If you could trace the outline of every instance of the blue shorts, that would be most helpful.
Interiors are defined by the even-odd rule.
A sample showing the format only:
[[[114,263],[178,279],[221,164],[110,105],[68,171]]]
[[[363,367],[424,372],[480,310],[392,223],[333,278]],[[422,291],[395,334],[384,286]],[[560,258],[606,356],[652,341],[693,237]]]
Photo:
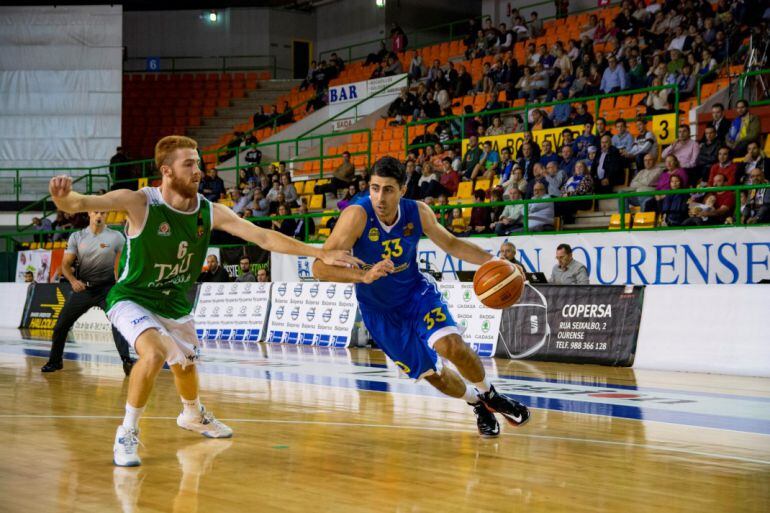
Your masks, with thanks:
[[[371,308],[360,302],[360,309],[364,323],[376,343],[399,368],[411,378],[418,379],[441,370],[441,362],[432,346],[436,341],[446,335],[460,333],[450,312],[435,284],[426,281],[417,287],[410,301],[401,306],[385,311]]]

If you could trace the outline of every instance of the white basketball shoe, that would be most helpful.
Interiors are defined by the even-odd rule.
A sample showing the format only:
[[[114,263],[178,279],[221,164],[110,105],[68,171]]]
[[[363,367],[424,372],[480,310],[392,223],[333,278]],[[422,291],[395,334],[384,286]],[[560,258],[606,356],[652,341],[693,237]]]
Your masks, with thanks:
[[[121,425],[117,428],[113,451],[113,461],[116,466],[125,467],[132,467],[141,465],[141,461],[138,455],[138,447],[140,443],[138,437],[138,429],[127,428]]]
[[[184,429],[197,432],[208,438],[231,438],[233,433],[232,429],[227,426],[215,418],[212,413],[207,411],[201,406],[200,416],[187,416],[184,411],[177,417],[177,422],[178,426]]]

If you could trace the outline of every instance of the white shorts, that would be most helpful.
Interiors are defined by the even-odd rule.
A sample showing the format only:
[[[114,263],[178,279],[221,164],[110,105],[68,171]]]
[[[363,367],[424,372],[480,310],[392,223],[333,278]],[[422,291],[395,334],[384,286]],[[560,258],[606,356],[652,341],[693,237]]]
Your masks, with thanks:
[[[179,364],[183,367],[195,363],[199,356],[199,343],[194,325],[193,317],[189,315],[176,320],[162,317],[133,302],[124,300],[117,303],[108,311],[108,317],[110,321],[126,339],[136,351],[135,343],[138,337],[145,331],[149,329],[157,329],[161,334],[168,353],[167,364],[172,365]]]

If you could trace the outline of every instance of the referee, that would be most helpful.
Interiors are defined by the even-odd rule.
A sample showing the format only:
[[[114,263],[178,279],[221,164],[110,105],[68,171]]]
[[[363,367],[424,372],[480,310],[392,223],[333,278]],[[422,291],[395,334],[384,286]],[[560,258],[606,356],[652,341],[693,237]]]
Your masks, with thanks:
[[[110,289],[115,283],[115,261],[125,245],[125,239],[119,232],[106,227],[104,220],[106,212],[89,212],[89,226],[71,234],[63,258],[61,267],[62,273],[72,286],[73,293],[62,309],[53,331],[53,338],[49,361],[41,368],[41,372],[53,372],[63,368],[63,354],[68,332],[80,316],[92,307],[97,306],[105,310],[105,300]],[[112,330],[114,341],[122,361],[125,374],[129,375],[134,362],[130,356],[128,343],[113,325]],[[77,272],[74,271],[74,265],[77,259]]]

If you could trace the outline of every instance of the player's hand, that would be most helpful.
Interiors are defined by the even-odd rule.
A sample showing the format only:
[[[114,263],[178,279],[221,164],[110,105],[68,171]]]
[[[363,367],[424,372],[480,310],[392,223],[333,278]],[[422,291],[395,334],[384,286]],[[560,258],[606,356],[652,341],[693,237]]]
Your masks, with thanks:
[[[85,291],[87,287],[85,283],[79,280],[73,280],[71,283],[72,288],[74,292],[81,292]]]
[[[327,265],[346,267],[355,267],[364,265],[364,262],[353,256],[349,250],[323,250],[320,259]]]
[[[49,183],[49,192],[53,199],[66,197],[72,191],[72,177],[65,175],[60,175],[52,178]]]
[[[370,284],[379,279],[393,272],[395,268],[393,263],[391,259],[386,259],[379,262],[370,268],[366,273],[362,281],[366,284]]]

